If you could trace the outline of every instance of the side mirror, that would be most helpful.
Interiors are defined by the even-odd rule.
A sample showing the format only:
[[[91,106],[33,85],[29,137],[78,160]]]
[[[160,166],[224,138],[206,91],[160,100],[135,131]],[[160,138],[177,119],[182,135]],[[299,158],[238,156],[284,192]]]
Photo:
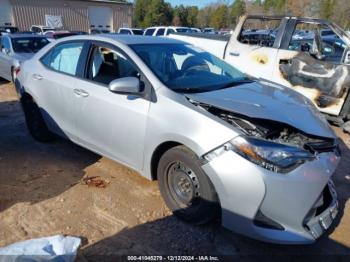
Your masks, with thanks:
[[[139,78],[133,77],[126,77],[118,79],[112,81],[109,85],[109,90],[114,93],[129,95],[138,95],[142,93],[140,82]]]

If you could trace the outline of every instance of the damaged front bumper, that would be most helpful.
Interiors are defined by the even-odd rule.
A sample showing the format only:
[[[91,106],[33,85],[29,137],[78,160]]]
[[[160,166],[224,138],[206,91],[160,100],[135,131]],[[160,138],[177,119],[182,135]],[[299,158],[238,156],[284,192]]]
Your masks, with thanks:
[[[222,209],[222,225],[231,230],[262,241],[287,244],[303,244],[312,243],[330,227],[337,213],[337,202],[334,186],[330,179],[339,162],[340,158],[336,152],[326,152],[318,154],[316,159],[305,163],[289,173],[283,174],[270,171],[256,165],[232,151],[227,151],[201,166],[213,183],[218,193]]]

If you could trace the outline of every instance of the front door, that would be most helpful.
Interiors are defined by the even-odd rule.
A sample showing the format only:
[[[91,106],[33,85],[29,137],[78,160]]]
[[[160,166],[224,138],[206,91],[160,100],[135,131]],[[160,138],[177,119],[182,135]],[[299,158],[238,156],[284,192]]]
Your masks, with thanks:
[[[77,87],[84,95],[76,98],[77,111],[75,112],[77,135],[79,138],[79,143],[88,148],[140,170],[142,166],[143,160],[144,140],[148,111],[151,102],[141,97],[112,93],[108,88],[109,83],[116,79],[126,77],[139,77],[142,79],[141,73],[134,65],[130,59],[117,49],[107,44],[100,43],[92,44],[85,80],[79,80]]]
[[[348,94],[350,86],[350,66],[346,64],[347,62],[346,54],[348,53],[348,46],[343,38],[332,25],[314,21],[291,19],[288,26],[292,33],[285,40],[278,52],[276,65],[275,66],[273,80],[281,84],[292,88],[299,92],[313,101],[320,111],[331,115],[338,116],[341,112],[343,106]]]

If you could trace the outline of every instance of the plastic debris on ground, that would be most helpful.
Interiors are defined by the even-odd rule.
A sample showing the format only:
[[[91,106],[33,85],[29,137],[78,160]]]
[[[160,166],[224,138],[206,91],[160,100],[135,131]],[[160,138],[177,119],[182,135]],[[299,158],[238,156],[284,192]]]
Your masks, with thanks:
[[[44,261],[57,262],[73,262],[76,257],[77,251],[81,243],[81,239],[76,237],[69,236],[65,237],[62,235],[58,235],[54,236],[48,237],[43,238],[33,239],[15,243],[2,248],[0,248],[0,262],[40,262]]]

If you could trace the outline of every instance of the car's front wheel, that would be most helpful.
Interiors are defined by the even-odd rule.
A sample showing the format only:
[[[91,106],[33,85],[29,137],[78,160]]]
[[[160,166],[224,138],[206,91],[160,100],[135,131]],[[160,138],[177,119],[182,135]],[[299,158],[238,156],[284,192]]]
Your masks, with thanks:
[[[213,185],[201,167],[199,158],[190,150],[184,146],[177,146],[167,151],[161,158],[158,165],[157,173],[158,181],[161,193],[167,205],[173,212],[178,217],[190,223],[197,224],[202,224],[210,221],[218,217],[220,213],[220,206],[217,194]]]
[[[52,132],[50,132],[44,120],[39,108],[35,102],[31,99],[30,98],[26,98],[21,101],[22,107],[24,112],[26,124],[29,131],[29,132],[34,139],[40,142],[48,142],[52,141],[54,136]]]

